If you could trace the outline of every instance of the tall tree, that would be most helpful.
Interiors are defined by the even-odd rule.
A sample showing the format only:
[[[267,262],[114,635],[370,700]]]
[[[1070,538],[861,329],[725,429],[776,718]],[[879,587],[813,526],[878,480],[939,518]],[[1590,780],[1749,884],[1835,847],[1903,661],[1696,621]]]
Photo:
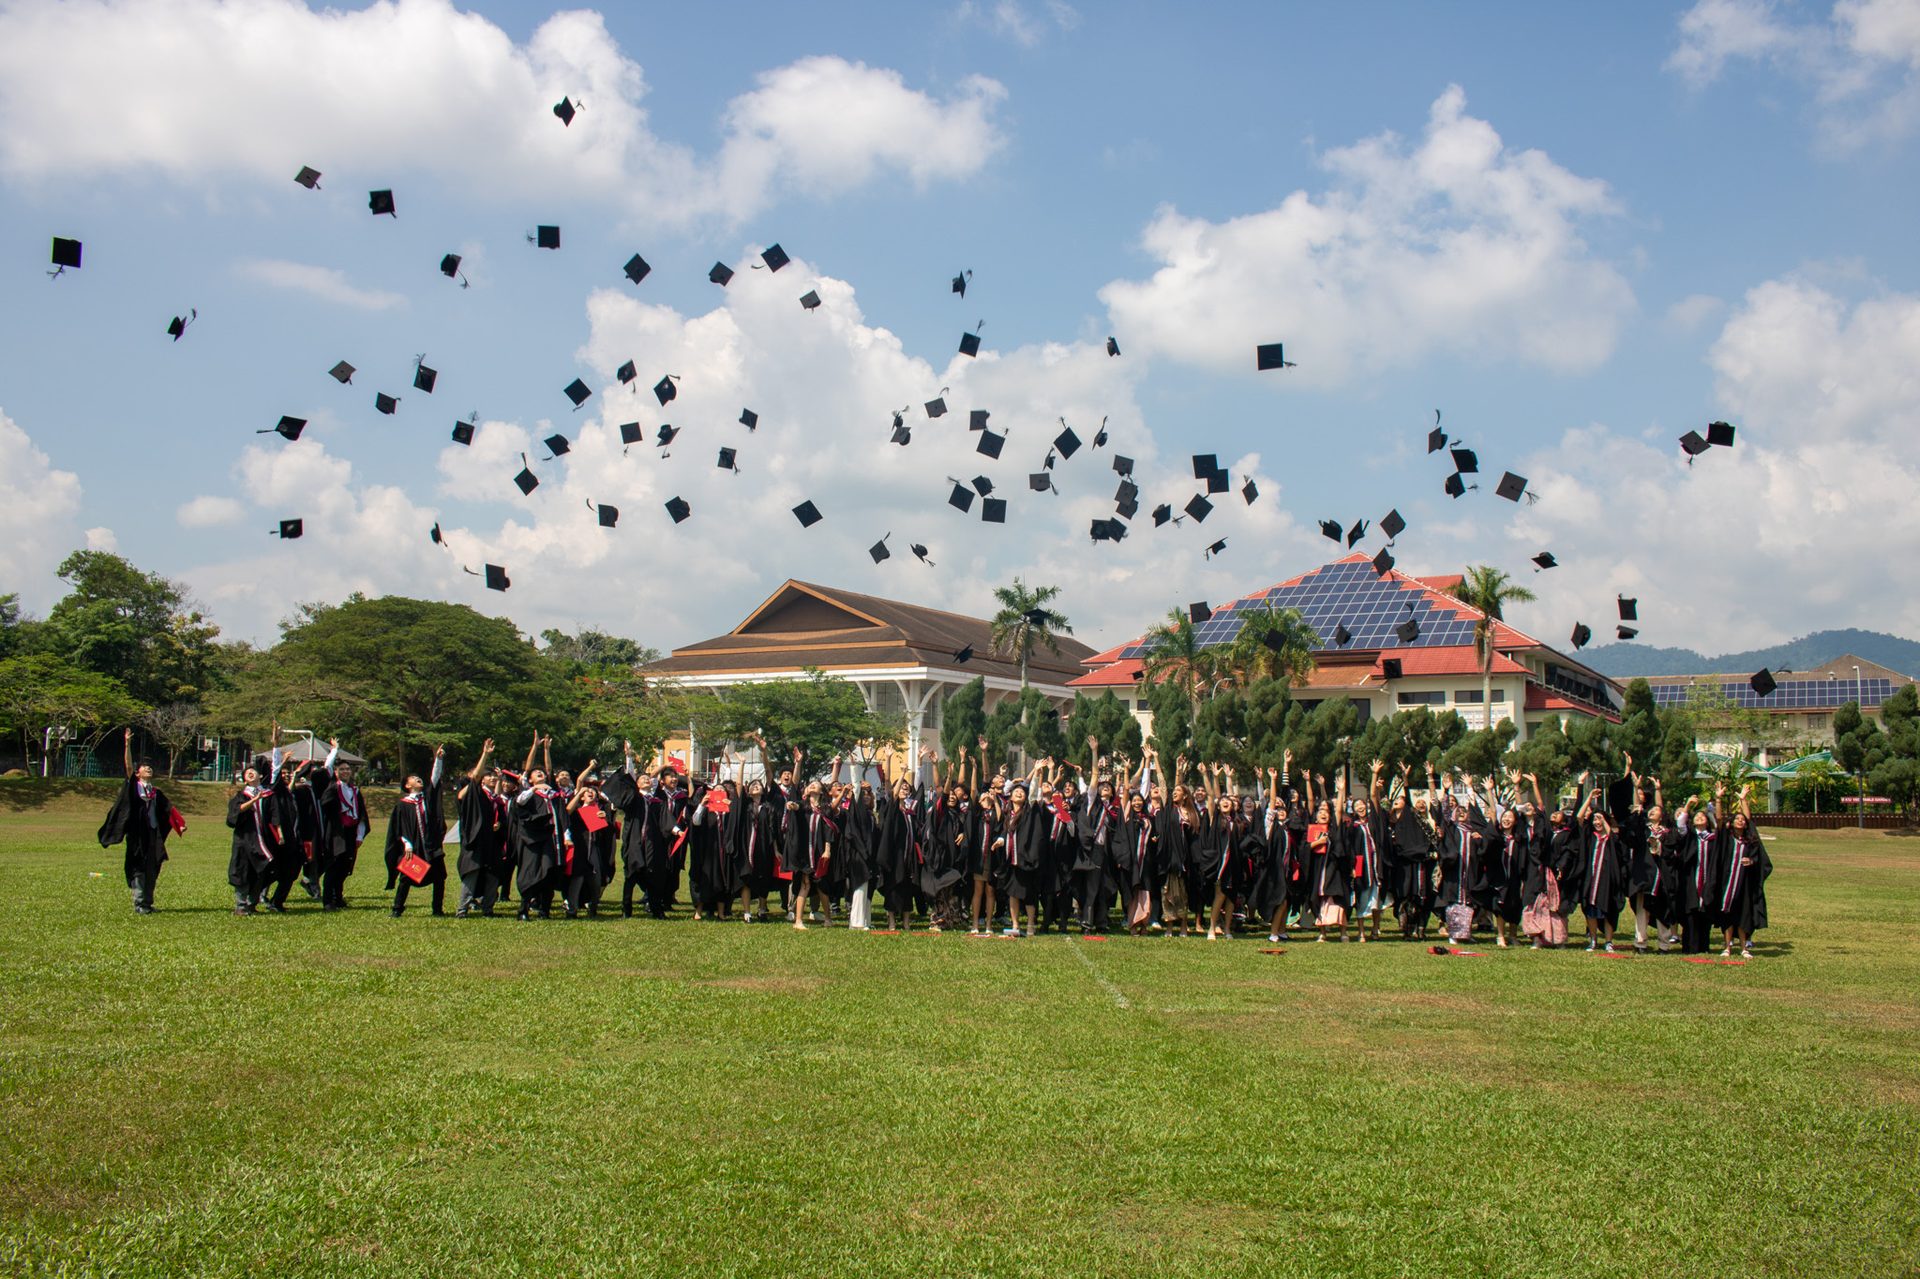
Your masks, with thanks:
[[[1279,678],[1264,678],[1253,681],[1244,689],[1247,751],[1251,765],[1262,770],[1282,768],[1293,722],[1301,712],[1293,702],[1287,681]]]
[[[122,557],[106,552],[86,550],[73,553],[59,566],[59,575],[68,585],[68,593],[56,603],[38,629],[38,646],[83,668],[116,679],[134,698],[149,704],[201,698],[208,690],[216,664],[215,643],[219,630],[191,603],[182,587],[156,574],[143,572]]]
[[[21,735],[24,759],[31,763],[35,746],[54,741],[77,743],[84,757],[109,730],[133,724],[148,708],[128,693],[119,681],[53,654],[37,653],[0,660],[0,722]]]
[[[1305,684],[1315,666],[1314,653],[1323,641],[1297,608],[1274,608],[1270,601],[1266,608],[1244,612],[1242,626],[1229,646],[1227,659],[1242,686],[1264,679],[1276,679],[1295,687]]]
[[[1060,652],[1058,636],[1073,634],[1073,628],[1064,615],[1050,606],[1061,590],[1056,586],[1027,587],[1017,576],[1011,586],[997,588],[994,593],[1001,607],[991,620],[991,641],[997,652],[1018,654],[1022,689],[1027,688],[1029,659],[1035,647],[1044,647],[1055,655]]]
[[[660,659],[659,651],[627,638],[608,634],[592,627],[571,636],[554,628],[541,631],[542,656],[569,666],[571,674],[583,670],[599,672],[634,669]]]
[[[1920,691],[1911,683],[1900,688],[1881,705],[1882,716],[1885,724],[1880,755],[1870,765],[1870,784],[1875,794],[1887,796],[1903,807],[1911,824],[1916,818],[1916,801],[1920,799]]]
[[[1142,734],[1138,720],[1110,688],[1098,698],[1077,693],[1069,714],[1066,733],[1069,749],[1076,760],[1085,760],[1089,741],[1097,741],[1103,754],[1130,767],[1137,764],[1142,757]]]
[[[1352,760],[1351,743],[1361,730],[1360,715],[1350,700],[1344,697],[1333,697],[1321,702],[1296,720],[1291,746],[1298,771],[1326,778],[1330,787],[1340,768]]]
[[[1186,690],[1174,682],[1155,682],[1148,685],[1146,690],[1152,721],[1152,732],[1149,745],[1167,771],[1169,781],[1189,782],[1191,774],[1191,758],[1187,775],[1179,775],[1179,759],[1192,755],[1193,709]]]
[[[978,739],[984,734],[986,725],[984,677],[976,677],[946,697],[941,709],[942,724],[941,737],[942,754],[949,760],[956,760],[964,747],[971,756],[978,756]]]
[[[1532,603],[1536,597],[1532,591],[1513,582],[1505,571],[1492,566],[1475,565],[1468,567],[1462,581],[1452,592],[1458,599],[1481,612],[1473,633],[1476,656],[1480,663],[1483,678],[1482,699],[1482,728],[1492,725],[1491,675],[1496,646],[1496,623],[1504,619],[1504,607],[1509,603]]]
[[[1153,686],[1168,685],[1178,689],[1187,700],[1189,717],[1197,717],[1202,693],[1210,687],[1220,668],[1221,654],[1217,648],[1202,647],[1197,638],[1197,631],[1189,615],[1176,608],[1170,610],[1164,623],[1150,630],[1144,638],[1146,653],[1143,663],[1143,678]]]

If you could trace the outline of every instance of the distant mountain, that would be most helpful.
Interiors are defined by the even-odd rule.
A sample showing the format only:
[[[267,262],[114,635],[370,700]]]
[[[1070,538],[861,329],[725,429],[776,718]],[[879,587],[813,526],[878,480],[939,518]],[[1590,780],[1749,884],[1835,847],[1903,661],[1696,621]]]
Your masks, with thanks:
[[[1583,650],[1582,657],[1597,671],[1616,678],[1629,679],[1635,676],[1716,673],[1747,675],[1762,668],[1807,671],[1849,653],[1904,674],[1920,676],[1920,642],[1884,633],[1855,629],[1824,630],[1772,647],[1709,657],[1687,648],[1667,648],[1629,643],[1612,643]]]

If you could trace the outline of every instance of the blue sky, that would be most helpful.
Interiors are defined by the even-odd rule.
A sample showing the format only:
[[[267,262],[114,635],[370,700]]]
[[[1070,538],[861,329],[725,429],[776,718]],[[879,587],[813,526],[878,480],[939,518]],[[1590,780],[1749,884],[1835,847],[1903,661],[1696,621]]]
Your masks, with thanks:
[[[0,233],[11,305],[0,311],[0,529],[10,546],[0,585],[44,609],[63,553],[91,542],[187,582],[232,634],[265,640],[294,603],[359,589],[462,599],[536,629],[597,624],[666,648],[728,627],[788,575],[972,611],[1014,573],[1061,584],[1084,639],[1119,643],[1171,605],[1247,592],[1331,558],[1317,520],[1407,516],[1395,554],[1416,573],[1499,562],[1543,593],[1514,620],[1551,639],[1638,593],[1648,641],[1722,650],[1839,624],[1920,633],[1910,549],[1920,301],[1912,233],[1920,27],[1915,0],[1763,5],[1245,7],[1023,4],[692,7],[621,6],[594,13],[428,1],[315,13],[290,2],[60,5],[0,4]],[[1086,520],[1111,512],[1108,455],[1087,451],[1059,467],[1060,496],[1025,491],[1061,415],[1088,439],[1102,415],[1141,468],[1147,505],[1191,495],[1186,453],[1213,452],[1263,494],[1191,523],[1093,547]],[[1006,529],[946,509],[946,476],[978,472],[963,408],[988,407],[1014,434],[993,475],[1014,501]],[[1420,442],[1436,407],[1494,472],[1484,490],[1450,503]],[[958,413],[887,446],[888,415],[948,385]],[[684,379],[671,411],[610,382],[620,359]],[[717,290],[704,273],[777,240],[797,262]],[[1683,467],[1673,439],[1715,417],[1738,424],[1740,444]],[[682,427],[671,458],[616,446],[624,420]],[[86,267],[50,283],[42,274],[50,235],[84,238]],[[1489,492],[1503,466],[1528,474],[1542,501],[1513,508]],[[1255,375],[1253,343],[1284,340],[1299,369]],[[251,433],[286,413],[314,420],[300,446]],[[458,567],[507,563],[515,589],[490,596]],[[463,292],[434,269],[445,251],[463,252],[473,287]],[[955,361],[955,339],[982,318],[987,357]],[[524,447],[544,480],[533,500],[510,486]],[[829,517],[803,535],[786,508],[805,496]],[[482,442],[460,451],[447,427],[477,410]],[[587,103],[570,129],[547,113],[562,91]],[[394,188],[399,218],[369,216],[369,188]],[[557,429],[577,443],[563,464],[532,443]],[[558,254],[524,243],[538,222],[563,227]],[[441,374],[431,397],[409,389],[419,354]],[[301,544],[264,536],[289,515],[309,520]],[[559,391],[577,375],[597,393],[575,414]],[[598,531],[587,501],[617,502],[621,527]],[[654,272],[636,289],[618,271],[637,250]],[[900,555],[874,567],[863,548],[886,532]],[[162,329],[190,306],[202,317],[177,344]],[[660,504],[683,494],[696,518],[675,528]],[[740,448],[743,475],[712,467],[717,445]],[[1534,578],[1525,559],[1544,548],[1566,567]],[[349,388],[324,376],[343,357],[362,370]],[[324,171],[319,193],[290,181],[301,163]],[[403,397],[394,418],[372,412],[376,389]],[[767,422],[752,436],[732,422],[745,404]],[[808,316],[793,301],[813,286],[829,304]],[[904,555],[911,540],[934,548],[934,571]],[[965,301],[946,288],[960,268],[976,273]],[[452,533],[450,555],[424,536],[436,519]]]

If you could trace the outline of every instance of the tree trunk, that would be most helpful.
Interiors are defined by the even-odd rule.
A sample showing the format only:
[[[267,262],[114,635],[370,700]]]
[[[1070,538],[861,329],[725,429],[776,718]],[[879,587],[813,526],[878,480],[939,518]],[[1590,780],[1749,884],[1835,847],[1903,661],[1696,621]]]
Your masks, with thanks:
[[[1483,673],[1483,699],[1482,703],[1483,719],[1483,728],[1490,731],[1492,727],[1491,698],[1491,670],[1493,655],[1492,635],[1489,634],[1482,661]]]

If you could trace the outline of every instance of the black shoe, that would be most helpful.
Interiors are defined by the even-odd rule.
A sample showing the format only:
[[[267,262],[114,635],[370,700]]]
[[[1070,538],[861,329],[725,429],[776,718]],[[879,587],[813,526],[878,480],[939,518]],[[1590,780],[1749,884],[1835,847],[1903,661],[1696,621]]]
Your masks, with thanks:
[[[287,908],[282,904],[276,901],[269,900],[261,903],[261,908],[272,913],[287,913]]]
[[[239,916],[251,916],[254,912],[250,906],[243,904],[237,904],[233,912]]]
[[[321,897],[320,889],[316,884],[302,879],[301,886],[310,899],[318,901]]]
[[[549,909],[541,909],[536,912],[539,919],[546,920],[551,918],[551,914]]]
[[[528,910],[524,907],[516,913],[516,919],[520,921],[528,921],[530,917]]]
[[[634,915],[631,906],[622,908],[622,918],[630,918]]]
[[[445,917],[446,913],[444,909],[438,908],[431,909],[431,915],[434,917]]]
[[[154,907],[142,904],[135,907],[136,913],[142,915],[150,915],[156,913]]]
[[[403,914],[403,909],[398,907],[390,908],[390,916],[396,919],[401,918]]]

